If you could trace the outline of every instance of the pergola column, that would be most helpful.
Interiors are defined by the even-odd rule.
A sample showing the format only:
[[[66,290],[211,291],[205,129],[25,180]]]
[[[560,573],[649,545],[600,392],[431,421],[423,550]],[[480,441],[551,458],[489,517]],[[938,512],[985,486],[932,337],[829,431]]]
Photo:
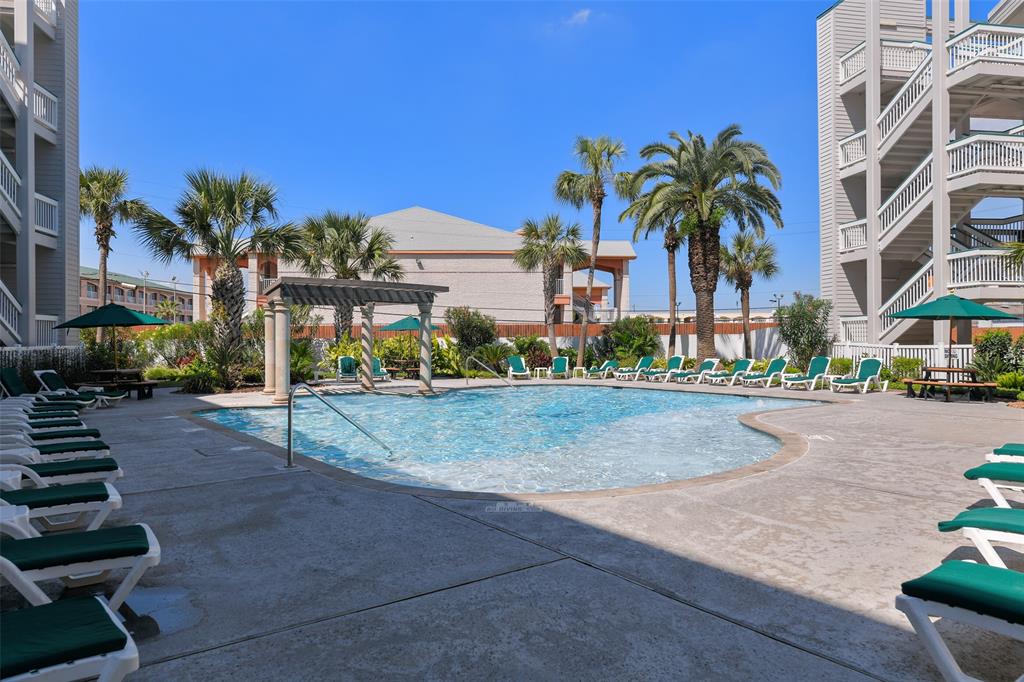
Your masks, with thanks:
[[[264,366],[265,386],[263,390],[263,394],[275,394],[276,377],[275,372],[275,315],[274,310],[276,306],[276,302],[268,302],[268,306],[264,311],[264,333],[265,337],[264,348]]]
[[[373,325],[374,304],[372,302],[361,306],[361,347],[360,370],[360,380],[363,390],[372,391],[375,387],[373,377],[372,362],[374,338]]]
[[[274,346],[276,377],[273,404],[287,404],[290,390],[290,309],[284,301],[279,301],[275,306],[274,321],[275,325]]]
[[[420,348],[419,361],[419,391],[424,394],[433,393],[432,386],[432,347],[431,314],[432,304],[428,303],[418,303],[419,313],[419,344]]]

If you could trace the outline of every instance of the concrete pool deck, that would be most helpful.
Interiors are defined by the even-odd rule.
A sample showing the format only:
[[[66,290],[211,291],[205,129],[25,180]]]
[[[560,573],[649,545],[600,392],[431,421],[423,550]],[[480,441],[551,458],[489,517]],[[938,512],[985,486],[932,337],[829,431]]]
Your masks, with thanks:
[[[156,399],[83,414],[88,425],[99,428],[127,475],[116,484],[125,502],[107,525],[147,522],[161,541],[163,562],[147,573],[127,603],[156,624],[139,621],[140,679],[304,679],[385,677],[824,679],[939,679],[904,617],[892,607],[901,582],[924,573],[948,558],[980,558],[959,534],[939,534],[934,524],[983,499],[982,489],[960,475],[996,444],[1024,440],[1024,413],[1001,404],[925,402],[891,394],[843,395],[844,403],[765,413],[760,422],[798,435],[802,452],[779,465],[747,476],[630,494],[473,499],[423,491],[398,493],[310,470],[282,471],[279,449],[178,415],[210,407],[267,405],[271,397],[256,393],[190,397],[159,389]],[[939,624],[965,671],[985,679],[1010,680],[1024,672],[1024,644],[948,624]],[[1024,554],[999,548],[1008,566],[1024,571]],[[793,398],[779,388],[722,391]],[[465,382],[440,380],[436,387],[463,387]]]

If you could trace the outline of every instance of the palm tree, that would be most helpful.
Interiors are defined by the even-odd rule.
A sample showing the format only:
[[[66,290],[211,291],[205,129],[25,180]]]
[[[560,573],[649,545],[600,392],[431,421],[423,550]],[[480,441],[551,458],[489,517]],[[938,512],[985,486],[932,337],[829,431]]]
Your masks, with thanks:
[[[177,321],[177,317],[179,313],[179,307],[177,302],[170,298],[167,298],[160,302],[156,307],[154,313],[156,316],[169,321],[173,323]]]
[[[755,275],[765,279],[773,279],[780,271],[776,258],[776,247],[766,240],[759,242],[751,232],[737,232],[732,238],[731,247],[721,245],[720,256],[721,277],[727,282],[733,285],[740,294],[741,309],[743,321],[744,357],[752,358],[752,348],[750,334],[750,291]]]
[[[175,258],[187,260],[204,254],[216,262],[211,291],[212,319],[217,337],[227,348],[235,348],[240,342],[246,292],[238,261],[253,251],[297,261],[302,253],[301,232],[291,224],[277,225],[277,190],[273,185],[245,173],[231,176],[204,169],[185,174],[186,186],[175,207],[176,223],[154,211],[148,211],[136,224],[140,239],[159,260],[168,263]]]
[[[676,255],[684,236],[680,231],[679,221],[675,215],[666,214],[643,225],[638,222],[635,226],[632,239],[635,243],[642,237],[647,238],[659,230],[663,233],[663,247],[667,253],[668,279],[668,305],[670,330],[668,344],[670,354],[674,354],[676,346],[677,322],[676,308],[677,300]]]
[[[1005,245],[1010,251],[1010,258],[1012,263],[1024,266],[1024,242],[1010,242]]]
[[[322,215],[305,218],[301,226],[304,244],[303,254],[300,260],[305,270],[315,277],[329,276],[338,279],[360,279],[364,274],[375,280],[396,281],[403,279],[403,272],[398,260],[388,255],[395,243],[392,235],[383,228],[369,226],[369,217],[363,214],[341,214],[327,210]],[[353,318],[353,305],[337,305],[334,310],[334,320],[336,341],[340,341],[343,335],[351,332]]]
[[[556,282],[562,274],[567,263],[573,270],[588,262],[588,256],[581,242],[581,229],[578,223],[564,225],[557,214],[549,214],[540,223],[531,219],[525,220],[520,231],[523,242],[522,246],[515,252],[514,261],[519,267],[527,271],[542,270],[545,317],[552,356],[558,356],[555,331],[555,306]]]
[[[610,182],[619,196],[626,197],[625,191],[629,184],[629,174],[615,171],[615,164],[627,154],[623,142],[606,137],[588,138],[580,136],[575,140],[574,151],[582,172],[564,171],[558,175],[554,187],[555,198],[580,210],[589,201],[593,211],[593,227],[586,293],[587,306],[591,300],[599,244],[603,203],[607,193],[606,187]],[[589,314],[588,309],[583,316],[576,367],[584,366]]]
[[[133,222],[142,216],[150,208],[143,200],[136,198],[127,198],[128,173],[120,168],[102,168],[94,166],[80,172],[80,216],[92,218],[95,224],[95,236],[99,253],[98,272],[98,282],[101,305],[107,304],[107,263],[112,241],[115,236],[115,223]],[[102,343],[106,330],[101,327],[98,331],[98,340]]]
[[[685,138],[675,132],[669,133],[670,141],[648,144],[639,154],[648,162],[633,174],[633,183],[627,193],[636,198],[620,217],[633,217],[639,225],[653,224],[660,220],[682,218],[683,230],[686,234],[691,285],[696,297],[698,352],[699,357],[714,357],[714,297],[720,273],[720,229],[724,218],[732,218],[741,231],[750,227],[759,238],[763,238],[766,218],[782,228],[781,205],[774,192],[780,186],[780,173],[760,144],[740,139],[741,131],[739,125],[730,125],[721,131],[709,146],[702,135],[690,133]]]

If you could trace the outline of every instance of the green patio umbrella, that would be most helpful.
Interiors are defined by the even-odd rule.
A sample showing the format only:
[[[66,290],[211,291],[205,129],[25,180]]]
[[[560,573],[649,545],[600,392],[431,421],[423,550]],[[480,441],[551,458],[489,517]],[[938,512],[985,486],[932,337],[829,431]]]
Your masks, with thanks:
[[[111,327],[148,326],[170,324],[167,320],[111,303],[85,314],[67,321],[53,328],[57,329]],[[117,369],[117,357],[116,336],[111,332],[115,369]]]
[[[955,295],[950,294],[939,298],[933,301],[892,314],[893,318],[925,319],[934,320],[948,320],[950,324],[949,346],[946,358],[952,358],[952,320],[971,319],[969,320],[1015,319],[1015,315],[998,310]]]
[[[408,316],[381,328],[381,331],[418,331],[420,327],[419,319],[415,316]],[[431,324],[431,330],[439,330],[438,326]]]

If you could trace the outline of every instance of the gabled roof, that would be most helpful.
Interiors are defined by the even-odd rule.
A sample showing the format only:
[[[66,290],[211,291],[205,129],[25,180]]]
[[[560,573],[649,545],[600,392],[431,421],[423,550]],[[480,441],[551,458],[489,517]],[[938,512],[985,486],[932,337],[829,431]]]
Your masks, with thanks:
[[[587,283],[588,271],[585,269],[572,272],[572,284],[573,288],[585,288]],[[595,274],[594,283],[594,289],[611,289],[610,285],[602,280]]]

